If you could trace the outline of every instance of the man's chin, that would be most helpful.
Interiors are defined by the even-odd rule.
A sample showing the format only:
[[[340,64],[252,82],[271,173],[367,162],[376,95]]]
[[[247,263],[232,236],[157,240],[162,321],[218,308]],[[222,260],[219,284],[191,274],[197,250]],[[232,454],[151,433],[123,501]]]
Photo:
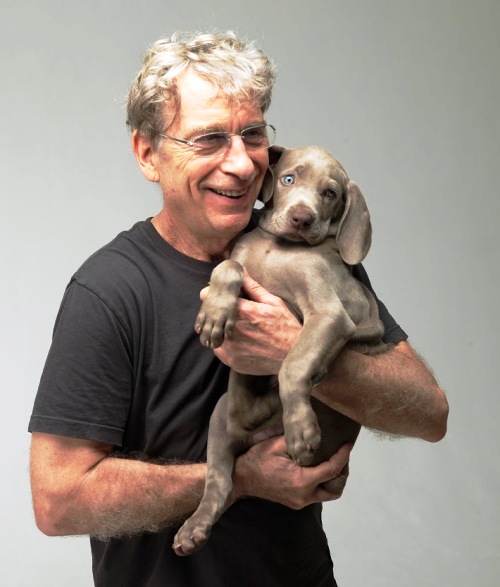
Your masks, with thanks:
[[[225,215],[216,219],[212,224],[212,226],[216,234],[221,238],[232,240],[242,232],[246,228],[250,221],[251,215],[251,210],[247,213],[242,213],[229,215]]]

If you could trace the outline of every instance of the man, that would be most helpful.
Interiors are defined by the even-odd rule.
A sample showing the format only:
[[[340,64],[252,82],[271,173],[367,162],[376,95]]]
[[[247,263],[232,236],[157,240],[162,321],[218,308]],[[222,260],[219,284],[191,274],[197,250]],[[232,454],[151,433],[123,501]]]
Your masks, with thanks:
[[[205,34],[159,40],[150,50],[128,96],[128,117],[134,153],[145,178],[160,185],[164,203],[160,213],[123,233],[91,257],[73,277],[65,293],[31,419],[31,477],[35,515],[39,528],[48,535],[87,534],[91,536],[95,586],[114,586],[328,586],[335,585],[329,552],[321,523],[321,502],[339,498],[318,486],[347,470],[351,446],[344,446],[327,462],[313,468],[297,468],[287,455],[283,437],[268,439],[237,459],[234,474],[234,495],[238,500],[217,523],[205,548],[191,557],[177,558],[170,545],[180,520],[194,510],[203,492],[208,422],[213,407],[225,389],[228,366],[253,374],[276,373],[301,328],[282,302],[247,277],[245,283],[247,299],[240,300],[237,334],[214,353],[200,344],[193,327],[199,307],[199,295],[216,263],[229,255],[233,242],[247,226],[268,165],[268,148],[274,139],[274,130],[265,119],[274,80],[274,67],[263,53],[229,33],[224,35]],[[387,338],[396,346],[383,356],[369,357],[346,350],[334,364],[328,377],[314,389],[318,398],[365,425],[385,431],[437,441],[446,433],[447,401],[430,373],[409,346],[404,333],[381,305]],[[362,268],[356,268],[358,277],[367,280]]]

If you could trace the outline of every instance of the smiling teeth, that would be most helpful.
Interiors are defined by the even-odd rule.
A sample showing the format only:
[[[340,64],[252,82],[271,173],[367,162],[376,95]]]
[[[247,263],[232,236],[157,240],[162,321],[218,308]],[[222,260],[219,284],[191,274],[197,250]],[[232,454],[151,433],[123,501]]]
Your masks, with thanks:
[[[213,191],[220,195],[235,198],[235,197],[239,197],[245,194],[247,190],[241,191],[230,191],[220,190],[214,189]]]

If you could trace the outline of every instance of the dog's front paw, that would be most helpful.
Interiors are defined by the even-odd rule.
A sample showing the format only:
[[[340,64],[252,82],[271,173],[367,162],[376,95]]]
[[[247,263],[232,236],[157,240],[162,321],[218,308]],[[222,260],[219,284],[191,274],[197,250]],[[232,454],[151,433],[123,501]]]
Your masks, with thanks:
[[[314,453],[318,449],[321,439],[321,432],[316,415],[310,406],[303,404],[299,407],[295,407],[292,412],[284,412],[283,421],[287,450],[294,462],[301,466],[306,466],[310,464],[314,457]]]
[[[176,554],[180,556],[187,556],[192,554],[203,547],[207,541],[210,533],[211,526],[208,524],[203,524],[197,521],[195,517],[190,517],[179,530],[174,538],[172,547]]]
[[[203,345],[213,348],[217,348],[222,345],[225,337],[229,337],[233,335],[236,319],[236,308],[229,307],[221,301],[207,298],[203,303],[199,313],[198,313],[195,324],[195,330],[200,336],[200,340]]]
[[[216,348],[222,345],[225,337],[229,337],[233,334],[236,321],[238,298],[241,290],[243,279],[243,267],[236,261],[229,259],[219,264],[212,273],[209,287],[195,322],[195,331],[200,335],[200,339],[203,345]]]

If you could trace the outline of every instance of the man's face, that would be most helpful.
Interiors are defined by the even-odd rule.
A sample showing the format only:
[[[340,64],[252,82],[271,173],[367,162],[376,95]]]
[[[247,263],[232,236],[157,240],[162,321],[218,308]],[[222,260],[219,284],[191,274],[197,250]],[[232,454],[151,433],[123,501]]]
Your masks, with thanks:
[[[248,222],[268,165],[268,150],[247,151],[240,137],[231,137],[231,144],[222,156],[201,157],[190,147],[168,139],[163,140],[152,158],[163,193],[164,205],[161,219],[164,237],[179,250],[196,256],[195,249],[215,252],[218,244],[226,244],[243,230]],[[223,94],[214,95],[214,86],[188,70],[177,79],[180,108],[174,122],[164,132],[173,137],[190,140],[211,131],[225,131],[229,133],[239,133],[245,128],[265,121],[260,107],[250,101],[230,102]],[[167,113],[165,120],[171,121]]]

